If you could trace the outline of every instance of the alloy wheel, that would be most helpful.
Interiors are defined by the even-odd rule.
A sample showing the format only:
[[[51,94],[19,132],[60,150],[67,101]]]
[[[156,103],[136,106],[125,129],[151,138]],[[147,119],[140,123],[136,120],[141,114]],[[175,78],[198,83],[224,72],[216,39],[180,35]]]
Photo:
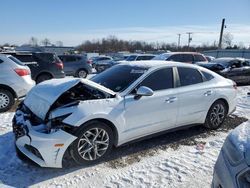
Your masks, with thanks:
[[[87,74],[85,70],[81,70],[78,72],[78,76],[81,78],[86,78]]]
[[[104,155],[107,150],[109,146],[109,136],[107,132],[104,129],[100,128],[93,128],[86,131],[79,140],[78,145],[78,153],[84,160],[91,161],[95,160],[99,158]]]
[[[7,94],[4,93],[0,93],[0,109],[6,108],[9,104],[10,103],[10,99]]]
[[[210,120],[212,124],[214,127],[218,127],[223,121],[225,116],[225,107],[221,104],[216,104],[212,110],[211,114],[210,115]]]

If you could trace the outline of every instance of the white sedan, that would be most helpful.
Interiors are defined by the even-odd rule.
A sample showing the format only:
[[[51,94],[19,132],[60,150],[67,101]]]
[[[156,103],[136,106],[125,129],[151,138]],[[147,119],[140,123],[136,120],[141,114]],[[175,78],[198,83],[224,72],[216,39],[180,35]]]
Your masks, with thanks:
[[[50,167],[61,168],[64,156],[69,154],[78,164],[92,164],[103,160],[111,150],[114,145],[116,147],[131,141],[158,133],[174,130],[192,125],[202,124],[211,129],[216,129],[222,124],[227,115],[235,110],[237,89],[234,82],[204,68],[194,65],[161,61],[141,61],[132,63],[117,65],[94,77],[90,80],[82,79],[56,79],[47,81],[36,86],[29,92],[26,98],[17,110],[13,122],[13,130],[15,134],[17,152],[20,157],[27,157],[42,167]]]

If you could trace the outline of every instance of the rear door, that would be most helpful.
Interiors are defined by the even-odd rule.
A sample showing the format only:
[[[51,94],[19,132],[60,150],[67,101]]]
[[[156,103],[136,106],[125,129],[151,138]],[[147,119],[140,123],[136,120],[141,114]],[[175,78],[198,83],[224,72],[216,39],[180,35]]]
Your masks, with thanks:
[[[180,126],[199,122],[204,118],[204,114],[208,113],[207,112],[208,105],[213,101],[215,95],[214,90],[210,84],[208,82],[204,83],[204,79],[202,74],[198,70],[194,68],[184,67],[178,67],[177,70],[178,70],[179,82],[178,94],[179,104],[179,111],[177,121],[177,125]]]
[[[74,75],[75,73],[75,65],[77,62],[77,60],[75,56],[64,56],[64,62],[63,60],[64,66],[64,71],[66,75]]]

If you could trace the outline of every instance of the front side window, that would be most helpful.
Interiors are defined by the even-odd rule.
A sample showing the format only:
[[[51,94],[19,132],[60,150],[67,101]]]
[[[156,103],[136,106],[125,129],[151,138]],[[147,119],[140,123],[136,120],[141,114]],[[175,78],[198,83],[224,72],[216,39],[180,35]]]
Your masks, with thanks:
[[[140,86],[144,86],[148,87],[154,91],[167,89],[172,88],[173,88],[173,73],[172,68],[163,68],[165,69],[161,69],[154,72],[144,79],[139,85],[140,88]]]
[[[178,72],[181,86],[186,86],[196,84],[203,82],[202,76],[199,71],[193,68],[182,67],[178,67]]]

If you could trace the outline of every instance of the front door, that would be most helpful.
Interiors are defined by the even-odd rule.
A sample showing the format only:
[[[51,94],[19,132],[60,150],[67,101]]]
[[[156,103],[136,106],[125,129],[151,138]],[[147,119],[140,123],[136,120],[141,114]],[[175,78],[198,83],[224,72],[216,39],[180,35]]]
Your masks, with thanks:
[[[143,136],[155,133],[160,131],[169,129],[175,127],[176,118],[178,110],[178,99],[176,96],[176,90],[173,86],[173,75],[172,68],[166,68],[157,70],[145,78],[137,87],[144,86],[151,88],[155,93],[151,96],[144,96],[138,99],[134,98],[136,89],[130,94],[127,96],[125,96],[124,102],[125,106],[124,113],[124,119],[126,122],[126,127],[124,133],[128,139],[134,139]]]

